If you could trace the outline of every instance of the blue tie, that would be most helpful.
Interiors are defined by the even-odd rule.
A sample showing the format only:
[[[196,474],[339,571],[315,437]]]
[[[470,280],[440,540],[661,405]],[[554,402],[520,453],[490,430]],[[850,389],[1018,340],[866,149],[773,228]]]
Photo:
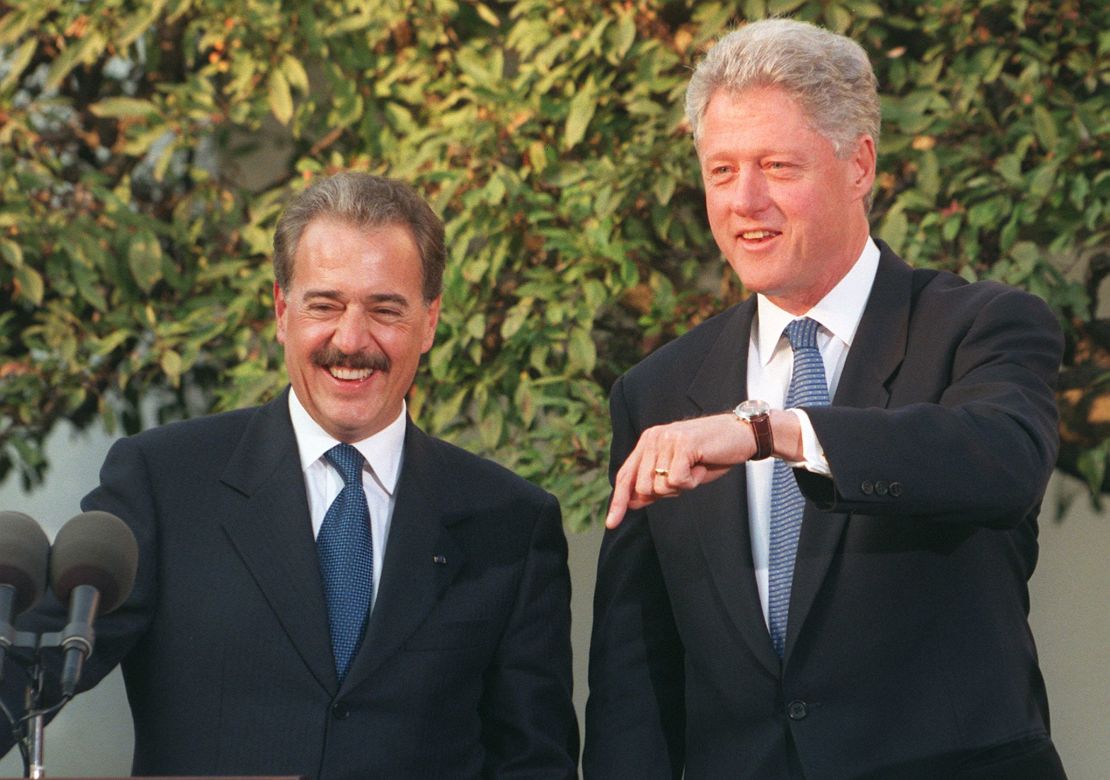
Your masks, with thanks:
[[[331,640],[338,678],[341,683],[362,638],[373,590],[373,551],[368,508],[362,482],[363,457],[353,446],[341,442],[324,455],[340,474],[345,484],[327,511],[317,538],[317,544],[327,603]]]
[[[769,623],[772,642],[779,657],[783,657],[794,567],[805,503],[791,469],[782,459],[774,461],[771,509],[769,578]],[[793,350],[793,372],[783,408],[829,405],[829,398],[823,363],[816,341],[816,335],[819,324],[810,317],[790,322],[785,331]]]

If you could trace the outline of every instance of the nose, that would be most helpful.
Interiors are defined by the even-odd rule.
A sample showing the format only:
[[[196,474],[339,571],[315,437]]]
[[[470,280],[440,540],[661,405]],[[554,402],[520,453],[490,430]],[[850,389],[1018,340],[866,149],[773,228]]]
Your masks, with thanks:
[[[738,170],[734,180],[731,196],[731,208],[734,213],[743,216],[752,216],[760,213],[767,209],[770,204],[769,190],[765,176],[761,168],[756,165],[745,165]]]
[[[368,318],[357,307],[349,306],[338,320],[331,339],[333,346],[345,354],[350,355],[362,352],[372,345],[374,340]]]

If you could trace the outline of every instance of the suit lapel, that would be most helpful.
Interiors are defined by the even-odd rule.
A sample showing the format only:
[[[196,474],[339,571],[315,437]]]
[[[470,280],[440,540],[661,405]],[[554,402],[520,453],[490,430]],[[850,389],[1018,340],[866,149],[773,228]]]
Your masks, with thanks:
[[[444,467],[440,464],[431,439],[410,421],[407,426],[402,466],[377,599],[361,646],[353,661],[341,690],[348,690],[366,680],[380,664],[394,653],[425,619],[464,564],[463,553],[451,536],[448,526],[465,518],[457,508],[466,504],[451,494],[453,481],[444,478]]]
[[[905,353],[912,298],[913,271],[883,243],[878,241],[881,251],[877,274],[833,400],[835,406],[862,407],[885,407],[889,400],[888,384],[899,368]],[[784,662],[789,660],[794,643],[808,615],[838,547],[848,519],[848,515],[822,512],[807,501],[799,543],[792,589]]]
[[[321,686],[331,692],[338,689],[327,623],[327,612],[305,491],[303,473],[288,410],[287,391],[274,401],[260,408],[251,420],[235,452],[225,468],[221,482],[248,498],[247,511],[230,516],[222,522],[226,533],[267,599],[291,642]]]
[[[855,338],[849,352],[833,404],[856,407],[885,407],[889,399],[888,384],[900,366],[905,354],[912,300],[913,271],[882,242],[878,242],[882,251],[876,277]]]
[[[756,583],[748,522],[746,471],[743,466],[732,469],[715,482],[683,496],[682,513],[698,518],[695,524],[703,553],[728,615],[757,658],[776,676],[779,671],[779,660],[775,654],[767,631]],[[756,297],[752,296],[736,308],[709,351],[688,390],[688,396],[702,414],[714,414],[733,408],[746,397],[746,372],[751,328],[756,308]]]

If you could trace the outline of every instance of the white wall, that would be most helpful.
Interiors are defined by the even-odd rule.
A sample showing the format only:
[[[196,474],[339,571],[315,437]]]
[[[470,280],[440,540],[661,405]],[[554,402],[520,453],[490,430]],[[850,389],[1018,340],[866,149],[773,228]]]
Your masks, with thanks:
[[[1077,481],[1058,475],[1050,486],[1041,528],[1041,560],[1031,583],[1032,597],[1031,622],[1038,642],[1051,705],[1054,738],[1072,780],[1098,780],[1107,776],[1110,754],[1107,720],[1110,709],[1110,656],[1110,610],[1106,607],[1110,584],[1110,511],[1093,512]],[[47,728],[45,764],[50,775],[125,775],[129,771],[132,735],[121,678],[117,671],[92,691],[78,698]],[[77,436],[62,430],[49,441],[47,452],[52,468],[45,486],[28,495],[10,478],[0,485],[0,510],[24,511],[41,522],[51,537],[64,522],[79,511],[78,500],[96,484],[98,468],[111,441],[102,432]],[[586,697],[586,671],[595,563],[602,532],[595,530],[569,537],[573,584],[573,620],[575,700],[581,719]],[[17,750],[0,761],[0,776],[19,776],[22,772]],[[1056,502],[1074,498],[1061,523],[1054,520]]]

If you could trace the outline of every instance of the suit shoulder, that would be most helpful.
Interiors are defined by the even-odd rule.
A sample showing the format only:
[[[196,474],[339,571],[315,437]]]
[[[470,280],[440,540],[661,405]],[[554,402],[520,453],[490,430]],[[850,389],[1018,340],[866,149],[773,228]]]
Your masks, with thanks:
[[[956,274],[946,271],[914,269],[915,304],[918,308],[937,312],[948,317],[966,316],[970,319],[975,319],[985,314],[1013,318],[1032,325],[1058,329],[1056,318],[1048,304],[1040,297],[1028,291],[993,280],[982,280],[971,282]]]
[[[128,442],[146,452],[154,453],[163,452],[179,455],[190,452],[203,451],[212,455],[235,447],[248,424],[258,412],[260,407],[253,407],[171,422],[141,432],[127,438]]]

